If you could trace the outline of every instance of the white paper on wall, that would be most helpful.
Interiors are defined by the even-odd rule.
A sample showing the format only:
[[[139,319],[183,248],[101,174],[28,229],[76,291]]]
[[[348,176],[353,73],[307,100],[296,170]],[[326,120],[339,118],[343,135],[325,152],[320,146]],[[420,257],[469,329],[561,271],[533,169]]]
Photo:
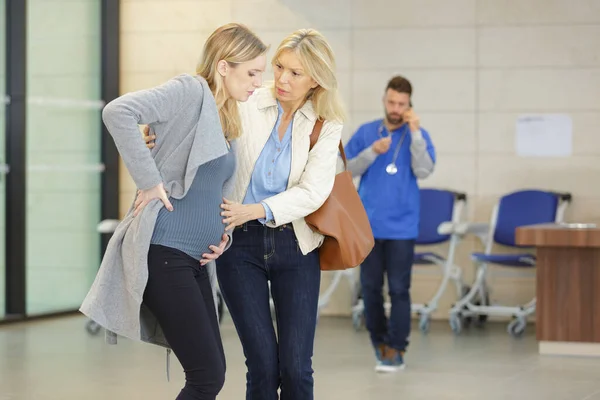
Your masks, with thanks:
[[[524,157],[569,157],[572,153],[572,120],[570,116],[559,114],[543,114],[539,115],[525,115],[517,117],[515,143],[517,155]]]

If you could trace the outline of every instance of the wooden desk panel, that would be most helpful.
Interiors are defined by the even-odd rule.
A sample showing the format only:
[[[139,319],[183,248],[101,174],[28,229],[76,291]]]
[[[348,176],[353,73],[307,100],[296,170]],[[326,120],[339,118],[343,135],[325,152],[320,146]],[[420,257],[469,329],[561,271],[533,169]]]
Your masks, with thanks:
[[[541,341],[576,342],[600,343],[600,248],[562,247],[540,247],[537,251],[537,313],[536,317],[537,331],[537,339]]]
[[[537,254],[537,277],[536,332],[541,354],[581,355],[600,356],[600,228],[596,226],[583,226],[575,224],[545,224],[517,228],[516,241],[519,245],[535,247]]]

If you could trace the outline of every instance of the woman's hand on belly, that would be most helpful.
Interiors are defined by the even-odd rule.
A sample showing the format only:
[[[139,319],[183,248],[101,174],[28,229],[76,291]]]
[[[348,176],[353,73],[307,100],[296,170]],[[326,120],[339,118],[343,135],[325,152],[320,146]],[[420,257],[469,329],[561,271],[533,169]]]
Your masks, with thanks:
[[[227,224],[226,231],[233,229],[235,226],[239,226],[249,221],[265,218],[265,210],[262,204],[244,204],[236,203],[223,198],[224,202],[220,207],[224,210],[221,214],[224,218],[222,223]]]
[[[216,260],[219,256],[223,254],[225,248],[229,240],[229,236],[227,234],[223,234],[221,243],[217,246],[213,245],[209,246],[209,249],[214,253],[205,253],[201,256],[203,257],[200,263],[203,266],[207,264],[208,262]]]

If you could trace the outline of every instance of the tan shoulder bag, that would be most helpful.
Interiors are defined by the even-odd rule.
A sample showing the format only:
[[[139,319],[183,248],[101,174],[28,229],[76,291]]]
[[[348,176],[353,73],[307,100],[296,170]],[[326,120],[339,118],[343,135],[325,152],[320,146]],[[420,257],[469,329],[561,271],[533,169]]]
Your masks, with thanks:
[[[321,270],[329,271],[353,268],[361,264],[374,247],[374,238],[366,212],[353,182],[351,173],[347,169],[347,162],[343,146],[340,141],[339,148],[344,165],[344,171],[336,175],[332,192],[326,201],[318,210],[307,216],[305,220],[311,229],[324,235],[325,239],[319,251]],[[324,122],[318,119],[310,136],[310,150],[316,144]]]

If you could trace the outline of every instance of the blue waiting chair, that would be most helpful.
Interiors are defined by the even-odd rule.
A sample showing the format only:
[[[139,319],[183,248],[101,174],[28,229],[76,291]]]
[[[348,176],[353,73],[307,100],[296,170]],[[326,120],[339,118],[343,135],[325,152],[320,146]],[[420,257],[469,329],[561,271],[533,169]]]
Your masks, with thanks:
[[[421,211],[419,225],[419,235],[415,242],[417,246],[423,247],[449,243],[447,257],[434,252],[416,252],[414,258],[414,264],[418,266],[427,266],[436,265],[441,268],[442,278],[440,285],[430,301],[423,304],[413,303],[411,307],[413,312],[420,316],[419,328],[424,333],[428,332],[432,313],[437,310],[439,302],[451,280],[455,283],[458,299],[464,295],[465,287],[462,278],[462,269],[454,264],[456,249],[461,239],[460,235],[453,234],[452,229],[444,228],[444,226],[461,223],[463,218],[463,213],[466,208],[467,198],[466,194],[447,190],[433,189],[420,189],[420,205]]]
[[[488,270],[488,265],[493,264],[501,267],[522,268],[533,268],[536,264],[535,255],[522,251],[522,247],[516,244],[515,237],[517,227],[546,223],[563,223],[564,213],[571,200],[571,194],[537,190],[521,190],[503,196],[494,209],[490,223],[457,224],[450,230],[459,235],[474,234],[480,238],[485,246],[484,252],[476,252],[471,255],[476,268],[476,276],[475,281],[468,293],[451,308],[449,322],[452,329],[456,334],[461,332],[466,318],[472,319],[476,315],[482,323],[490,316],[501,316],[514,317],[508,327],[509,334],[516,337],[522,335],[525,330],[527,322],[527,317],[535,312],[536,303],[535,298],[527,304],[519,306],[511,306],[491,305],[489,301],[489,289],[486,283],[486,277]],[[507,254],[493,253],[493,243],[513,248],[514,252]]]

